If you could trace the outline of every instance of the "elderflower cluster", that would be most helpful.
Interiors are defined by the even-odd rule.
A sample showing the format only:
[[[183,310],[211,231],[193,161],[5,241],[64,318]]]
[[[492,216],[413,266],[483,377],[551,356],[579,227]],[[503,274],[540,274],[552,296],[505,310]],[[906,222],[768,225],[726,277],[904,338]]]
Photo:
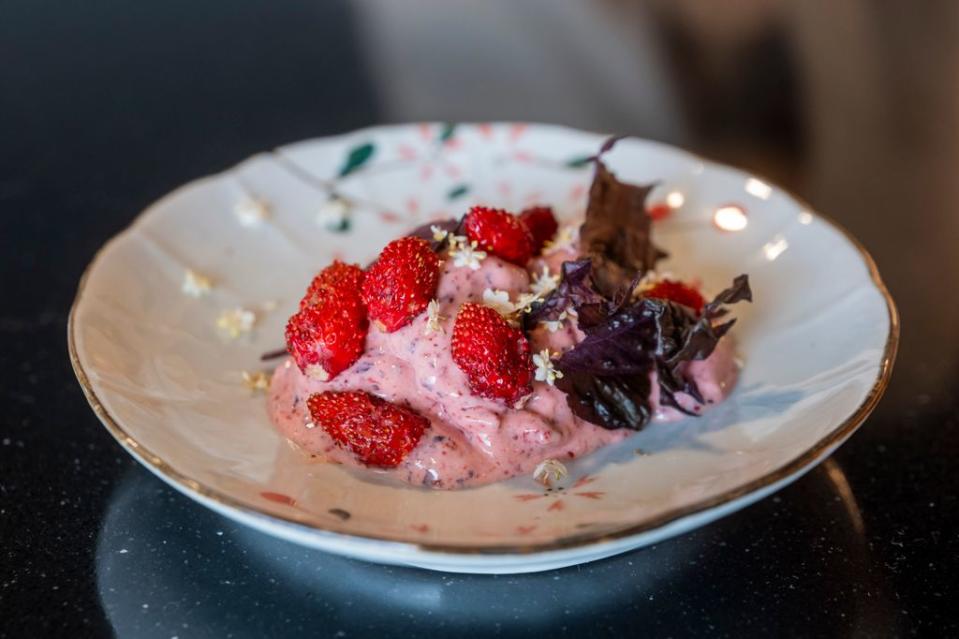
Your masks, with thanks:
[[[454,266],[459,267],[467,267],[473,270],[479,270],[482,261],[488,256],[485,251],[477,250],[478,245],[476,241],[468,242],[464,236],[449,235],[450,251],[450,255],[453,259]]]
[[[541,323],[548,331],[552,333],[556,332],[562,328],[563,323],[569,316],[568,312],[565,310],[558,315],[556,320],[543,320]]]
[[[535,274],[529,290],[539,298],[544,298],[556,288],[559,284],[560,276],[551,274],[548,266],[544,264],[542,268],[542,273]]]
[[[559,229],[552,239],[544,243],[542,255],[549,255],[564,250],[572,249],[578,240],[578,226],[572,225],[565,225]]]
[[[518,314],[525,312],[529,312],[533,303],[539,300],[542,297],[532,292],[522,294],[514,301],[510,300],[509,292],[503,290],[486,288],[483,293],[483,304],[492,308],[508,319],[515,319]]]
[[[219,317],[216,322],[216,326],[229,338],[234,339],[243,334],[251,331],[256,319],[255,313],[247,309],[237,307],[237,308],[224,311]]]
[[[190,297],[199,298],[208,294],[212,287],[212,282],[209,278],[191,269],[186,269],[181,287],[182,292]]]
[[[568,474],[566,467],[556,459],[551,458],[543,461],[534,469],[533,476],[534,480],[543,485],[549,487],[565,478]]]
[[[443,332],[443,328],[440,323],[447,318],[445,318],[439,314],[439,305],[438,300],[434,299],[429,302],[427,309],[427,319],[426,326],[423,333],[427,335],[433,332]]]
[[[243,371],[242,374],[243,383],[250,391],[265,391],[269,388],[270,380],[271,379],[269,374],[261,371],[251,373],[247,371]]]
[[[270,213],[269,206],[265,200],[260,199],[250,196],[243,196],[234,206],[233,211],[235,216],[242,226],[249,227],[257,226],[261,222],[269,217]]]
[[[562,371],[556,369],[552,357],[555,355],[550,353],[549,349],[544,349],[538,353],[534,354],[532,358],[535,368],[535,379],[538,381],[544,381],[550,385],[555,385],[555,380],[563,377]]]
[[[437,225],[430,225],[433,241],[439,242],[448,241],[449,254],[455,267],[467,267],[473,270],[479,270],[482,261],[488,257],[487,252],[478,249],[478,243],[474,241],[470,242],[467,237],[450,232]]]
[[[441,242],[447,238],[450,234],[449,232],[442,228],[437,225],[431,225],[430,230],[432,234],[433,240],[437,242]]]

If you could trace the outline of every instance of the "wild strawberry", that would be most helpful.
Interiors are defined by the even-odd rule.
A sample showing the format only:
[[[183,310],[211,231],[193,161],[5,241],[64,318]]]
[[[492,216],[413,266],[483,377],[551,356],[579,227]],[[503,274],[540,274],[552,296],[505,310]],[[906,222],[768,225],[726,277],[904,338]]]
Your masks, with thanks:
[[[647,213],[652,220],[653,221],[659,221],[665,219],[671,215],[673,211],[673,209],[667,202],[657,203],[658,204],[647,205]]]
[[[430,421],[405,407],[397,405],[361,391],[328,392],[310,395],[307,404],[313,423],[323,428],[339,446],[349,448],[365,465],[390,468],[397,466],[418,443],[423,433],[430,426]]]
[[[289,319],[286,329],[287,349],[301,370],[306,374],[324,381],[332,378],[352,365],[363,352],[368,326],[366,310],[356,292],[340,291],[334,288],[326,288],[316,303],[303,308]]]
[[[698,290],[684,283],[671,280],[662,280],[646,290],[642,291],[642,295],[646,297],[664,299],[681,304],[693,309],[698,313],[701,312],[705,304],[705,300]]]
[[[522,211],[519,217],[520,221],[524,223],[532,235],[534,242],[534,255],[538,254],[542,251],[543,245],[554,237],[558,229],[558,223],[550,206],[533,206]]]
[[[301,309],[314,305],[322,299],[324,291],[331,288],[341,292],[348,293],[358,296],[363,282],[364,274],[362,270],[358,265],[344,263],[336,259],[335,261],[318,273],[313,280],[300,304]]]
[[[525,265],[533,255],[534,242],[533,235],[517,217],[504,210],[478,206],[473,206],[466,215],[463,224],[466,235],[470,241],[476,241],[481,248],[505,260],[518,265]]]
[[[435,294],[439,279],[440,260],[427,241],[416,237],[405,237],[393,241],[384,248],[376,262],[368,269],[362,287],[362,298],[367,305],[369,317],[389,333],[404,326],[426,309],[428,304]]]
[[[455,321],[451,340],[452,358],[457,365],[466,375],[472,392],[483,397],[502,400],[512,407],[532,392],[533,367],[530,355],[530,347],[522,331],[509,325],[497,311],[490,307],[472,303],[462,304]]]

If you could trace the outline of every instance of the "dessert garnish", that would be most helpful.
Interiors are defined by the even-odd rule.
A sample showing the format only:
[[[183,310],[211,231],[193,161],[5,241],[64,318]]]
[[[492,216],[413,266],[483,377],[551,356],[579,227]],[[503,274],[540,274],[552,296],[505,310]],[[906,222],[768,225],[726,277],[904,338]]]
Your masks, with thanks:
[[[269,205],[264,200],[250,196],[242,196],[236,203],[233,210],[235,215],[242,226],[251,227],[257,226],[261,222],[269,217],[270,213]]]
[[[205,296],[212,290],[212,281],[207,277],[191,269],[186,269],[181,289],[183,293],[191,297],[198,298]]]
[[[511,406],[516,405],[532,392],[533,365],[531,360],[529,343],[522,331],[512,326],[492,307],[472,303],[462,304],[455,320],[451,343],[452,358],[458,367],[466,374],[471,391],[480,396],[503,401]]]
[[[574,311],[585,338],[561,356],[556,367],[564,375],[555,382],[566,394],[570,409],[581,418],[608,429],[629,428],[637,431],[651,419],[651,374],[656,372],[660,402],[688,414],[695,415],[676,400],[676,393],[683,392],[703,402],[695,381],[684,373],[687,362],[706,359],[735,320],[715,325],[714,321],[726,314],[725,305],[752,299],[747,277],[743,275],[707,305],[697,290],[680,282],[663,280],[646,289],[638,285],[659,259],[667,255],[651,242],[651,221],[646,209],[646,199],[653,186],[638,186],[620,182],[597,155],[596,171],[584,222],[580,231],[580,248],[589,257],[564,263],[561,283],[543,302],[536,304],[524,323],[528,328],[541,321],[556,321],[563,312]]]
[[[554,355],[548,349],[545,349],[533,355],[532,359],[535,367],[535,379],[538,381],[543,381],[551,385],[555,385],[556,380],[563,377],[563,373],[555,368],[553,360]]]
[[[441,322],[447,318],[440,315],[439,310],[439,302],[435,299],[430,301],[427,307],[427,320],[425,330],[425,334],[429,334],[431,332],[443,332],[443,328]]]
[[[557,252],[569,250],[573,249],[578,240],[578,227],[570,225],[565,225],[560,228],[552,239],[545,242],[541,251],[543,255],[551,255]]]
[[[477,250],[478,241],[467,242],[462,240],[460,236],[449,236],[450,250],[450,255],[453,259],[454,266],[459,267],[467,267],[473,270],[479,270],[482,261],[488,256],[485,251]]]
[[[558,275],[553,275],[550,271],[548,266],[543,265],[541,272],[532,274],[532,281],[530,287],[530,292],[538,298],[541,298],[552,292],[558,285],[560,279]]]
[[[474,205],[465,216],[463,225],[466,236],[474,247],[476,242],[484,250],[511,263],[524,266],[534,254],[534,239],[532,233],[520,219],[505,210]]]
[[[325,392],[312,395],[307,402],[313,424],[320,426],[339,444],[347,447],[364,463],[370,466],[387,468],[394,467],[416,446],[429,424],[429,420],[404,407],[386,401],[368,393],[356,392]]]
[[[684,374],[685,365],[694,360],[706,359],[735,320],[716,325],[713,321],[728,313],[724,305],[751,299],[747,276],[741,275],[698,314],[689,307],[671,300],[642,295],[634,301],[618,304],[610,300],[588,306],[574,307],[580,317],[579,326],[587,336],[560,358],[557,367],[564,375],[556,385],[566,393],[570,408],[581,418],[606,428],[627,428],[638,430],[648,422],[652,414],[649,400],[651,372],[657,373],[660,403],[695,416],[676,400],[676,393],[683,392],[702,402],[702,397],[694,380]]]
[[[519,220],[523,222],[532,235],[533,241],[533,255],[539,255],[542,251],[545,244],[554,238],[558,230],[558,224],[551,207],[545,206],[534,206],[524,209],[519,216]]]
[[[434,298],[439,278],[440,260],[427,241],[417,237],[404,237],[390,243],[385,247],[376,261],[368,270],[362,288],[362,297],[372,321],[384,331],[393,332],[406,325],[426,309],[430,301]]]
[[[566,468],[558,459],[550,458],[539,463],[534,470],[533,475],[534,480],[543,485],[549,488],[563,479],[569,474]]]
[[[247,371],[243,371],[241,375],[244,384],[250,391],[266,391],[269,387],[271,375],[262,371],[251,372]]]
[[[300,304],[301,309],[316,305],[322,302],[327,290],[331,289],[342,294],[356,293],[361,289],[364,278],[364,271],[357,264],[347,264],[335,259],[332,264],[324,269],[314,278]]]
[[[254,312],[244,308],[238,307],[236,308],[223,311],[216,321],[216,326],[228,337],[232,339],[238,338],[241,334],[250,332],[255,324],[256,316]]]
[[[482,300],[484,305],[494,309],[506,318],[516,312],[516,306],[510,299],[510,294],[508,291],[486,288],[483,292]]]
[[[580,250],[592,260],[592,278],[598,292],[609,298],[621,290],[635,278],[637,273],[641,275],[652,269],[658,259],[666,257],[665,253],[656,248],[651,241],[651,219],[646,210],[646,200],[654,184],[640,186],[621,182],[609,171],[601,159],[597,158],[595,176],[589,192],[589,199],[585,219],[579,231]]]
[[[358,266],[335,261],[314,278],[300,305],[300,310],[289,319],[286,328],[286,340],[289,353],[302,371],[306,374],[321,380],[331,379],[353,364],[362,353],[368,328],[367,309],[360,296],[360,283],[364,278]]]

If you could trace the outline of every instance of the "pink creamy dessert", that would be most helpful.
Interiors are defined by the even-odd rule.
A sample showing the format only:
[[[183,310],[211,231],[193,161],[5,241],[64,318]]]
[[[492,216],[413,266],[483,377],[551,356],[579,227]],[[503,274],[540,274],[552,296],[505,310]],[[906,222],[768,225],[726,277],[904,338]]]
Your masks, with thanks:
[[[424,312],[408,325],[390,334],[371,326],[363,353],[351,367],[327,382],[306,376],[289,358],[277,368],[273,376],[269,396],[269,413],[279,431],[306,451],[330,462],[365,468],[350,451],[335,445],[328,433],[312,424],[306,398],[322,391],[361,390],[393,403],[407,406],[430,421],[430,427],[417,445],[395,469],[370,469],[412,484],[445,490],[480,485],[531,473],[544,459],[570,460],[632,435],[629,429],[608,430],[573,415],[564,392],[544,381],[533,382],[533,393],[518,409],[472,394],[465,375],[452,360],[450,341],[456,312],[464,302],[483,303],[486,289],[507,291],[512,301],[530,290],[531,274],[525,269],[489,255],[476,270],[455,264],[445,255],[436,296],[439,306],[439,330],[428,330],[428,315]],[[721,402],[736,383],[738,368],[729,337],[720,340],[709,358],[685,364],[685,376],[695,381],[706,404]],[[529,332],[531,351],[565,352],[584,338],[572,319],[565,319],[555,332],[542,325]],[[561,262],[578,257],[572,246],[530,263],[532,273],[540,273],[544,265],[557,275]],[[666,422],[683,417],[675,408],[659,406],[659,386],[654,382],[649,400],[653,410],[653,421]],[[688,395],[677,393],[676,398],[685,409],[697,413],[705,408]]]

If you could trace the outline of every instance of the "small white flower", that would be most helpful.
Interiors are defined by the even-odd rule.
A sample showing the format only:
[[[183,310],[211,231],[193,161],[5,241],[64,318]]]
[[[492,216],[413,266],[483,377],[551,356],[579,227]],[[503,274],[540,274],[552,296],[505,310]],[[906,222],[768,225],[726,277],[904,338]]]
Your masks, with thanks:
[[[537,353],[531,357],[536,368],[535,377],[536,381],[544,381],[551,385],[555,385],[555,380],[563,377],[563,373],[555,368],[552,361],[550,352],[547,348]]]
[[[305,423],[305,428],[309,430],[316,428],[316,424],[311,421],[309,421]]]
[[[541,299],[540,295],[536,293],[524,293],[519,297],[514,305],[514,312],[522,311],[523,312],[530,312],[533,303]]]
[[[321,205],[316,214],[315,220],[318,225],[329,230],[336,231],[342,231],[347,223],[350,208],[348,203],[343,199],[339,197],[332,197]]]
[[[451,252],[461,247],[465,247],[470,246],[466,236],[458,235],[451,233],[447,235],[449,248]],[[474,242],[472,246],[475,247],[476,243]]]
[[[563,310],[559,315],[556,320],[545,320],[540,323],[544,325],[549,332],[553,333],[561,329],[564,321],[568,316],[567,311]]]
[[[244,385],[249,389],[253,391],[265,391],[269,388],[270,380],[270,375],[261,371],[251,373],[243,370],[242,375]]]
[[[508,291],[486,288],[483,293],[483,304],[492,308],[504,316],[508,316],[515,312],[514,304],[510,301]]]
[[[457,248],[451,250],[450,254],[453,258],[455,267],[468,267],[473,270],[479,270],[481,261],[487,257],[487,252],[476,250],[477,242],[465,243],[465,237],[463,243],[457,242]],[[452,247],[453,240],[459,236],[451,236],[450,241]]]
[[[548,266],[544,264],[541,273],[535,274],[531,286],[531,292],[535,294],[539,297],[544,297],[554,290],[558,286],[559,280],[559,275],[552,275],[549,270]]]
[[[447,319],[439,314],[439,305],[438,300],[434,299],[429,302],[427,309],[427,320],[424,334],[428,335],[432,332],[444,332],[440,322]]]
[[[233,212],[242,226],[249,227],[257,226],[260,222],[268,218],[270,214],[269,206],[264,200],[249,196],[243,196],[234,206]]]
[[[190,297],[199,298],[208,294],[212,287],[212,283],[209,278],[201,274],[190,269],[186,269],[183,282],[181,288],[182,292]]]
[[[217,320],[216,324],[219,329],[233,340],[242,334],[251,331],[257,317],[252,311],[238,307],[234,309],[224,311]]]
[[[570,249],[578,239],[578,227],[571,225],[567,225],[560,228],[552,239],[546,242],[543,249],[543,255],[548,255],[563,250]]]
[[[549,458],[538,464],[533,473],[534,480],[543,485],[549,487],[565,478],[569,474],[566,468],[558,459]]]
[[[434,241],[439,242],[443,241],[450,233],[436,225],[431,225],[430,228]]]

